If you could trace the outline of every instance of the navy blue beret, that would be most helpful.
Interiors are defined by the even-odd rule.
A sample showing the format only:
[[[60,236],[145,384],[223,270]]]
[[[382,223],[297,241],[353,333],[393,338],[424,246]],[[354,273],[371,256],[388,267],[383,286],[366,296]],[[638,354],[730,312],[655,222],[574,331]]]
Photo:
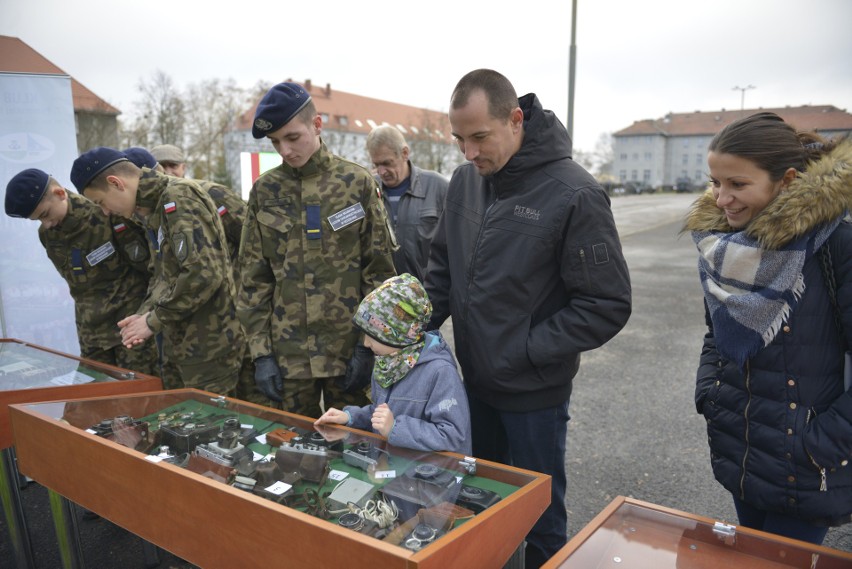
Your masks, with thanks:
[[[124,150],[123,152],[129,161],[133,163],[140,168],[145,167],[152,169],[156,168],[158,162],[151,152],[142,147],[131,147]]]
[[[81,194],[94,178],[111,166],[119,162],[128,160],[127,156],[121,152],[112,148],[104,147],[98,147],[84,153],[74,161],[70,176],[72,182],[77,189]]]
[[[5,198],[5,212],[9,217],[28,218],[32,215],[45,193],[49,183],[49,175],[38,169],[27,169],[14,176],[7,184]]]
[[[255,139],[260,139],[284,126],[311,101],[311,97],[300,85],[290,82],[285,82],[274,86],[267,92],[258,104],[252,128],[252,134]]]

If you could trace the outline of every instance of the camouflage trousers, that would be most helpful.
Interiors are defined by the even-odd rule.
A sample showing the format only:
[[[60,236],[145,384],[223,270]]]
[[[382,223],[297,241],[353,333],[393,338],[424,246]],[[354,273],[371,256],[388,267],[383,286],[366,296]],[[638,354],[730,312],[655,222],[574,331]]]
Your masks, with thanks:
[[[234,396],[240,373],[240,366],[241,360],[232,356],[184,365],[174,360],[163,353],[162,358],[162,380],[164,389],[193,388],[228,396]]]
[[[140,373],[160,377],[159,356],[156,345],[152,342],[146,342],[130,349],[120,344],[109,349],[95,348],[81,348],[81,357]]]
[[[282,410],[313,418],[317,418],[331,407],[341,409],[347,405],[363,406],[368,404],[369,400],[363,392],[352,394],[344,393],[336,384],[342,377],[329,377],[325,378],[295,379],[287,378],[283,379]]]

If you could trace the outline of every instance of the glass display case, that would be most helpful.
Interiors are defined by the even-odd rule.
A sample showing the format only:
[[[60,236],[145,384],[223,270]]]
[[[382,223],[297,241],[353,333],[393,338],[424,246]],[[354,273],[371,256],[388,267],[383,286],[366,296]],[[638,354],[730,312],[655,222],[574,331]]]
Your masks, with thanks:
[[[13,442],[9,421],[8,404],[69,399],[102,395],[156,391],[162,389],[161,379],[155,377],[136,373],[132,371],[72,356],[14,339],[0,339],[0,449],[9,448]],[[130,382],[122,380],[135,380]]]
[[[717,568],[770,569],[795,568],[826,569],[847,569],[852,566],[852,553],[814,545],[755,530],[729,525],[706,518],[624,497],[618,497],[558,552],[542,569],[579,569],[615,567],[624,569],[652,567],[656,569],[713,569]]]
[[[550,501],[550,476],[454,454],[395,448],[377,435],[340,426],[315,427],[311,419],[190,388],[165,392],[30,405],[13,405],[12,414],[20,469],[35,480],[138,535],[201,567],[278,567],[277,559],[286,559],[287,566],[447,567],[499,567],[510,558]]]
[[[163,388],[159,378],[69,355],[15,339],[2,338],[0,342],[0,455],[0,496],[2,500],[3,510],[15,554],[16,567],[31,567],[33,563],[31,546],[22,507],[12,430],[9,415],[9,405],[22,403],[64,400],[102,395],[115,395],[127,393],[153,392]],[[64,525],[57,521],[58,528]]]

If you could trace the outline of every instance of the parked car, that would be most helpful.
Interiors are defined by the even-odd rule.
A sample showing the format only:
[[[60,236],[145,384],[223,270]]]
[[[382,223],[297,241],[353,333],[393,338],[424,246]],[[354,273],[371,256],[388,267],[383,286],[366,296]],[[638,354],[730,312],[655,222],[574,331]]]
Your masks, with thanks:
[[[694,186],[689,178],[678,178],[676,182],[675,189],[676,192],[691,192],[695,190],[697,186]]]
[[[657,190],[649,184],[642,182],[626,182],[625,187],[626,193],[633,193],[638,194],[649,193],[653,193]]]

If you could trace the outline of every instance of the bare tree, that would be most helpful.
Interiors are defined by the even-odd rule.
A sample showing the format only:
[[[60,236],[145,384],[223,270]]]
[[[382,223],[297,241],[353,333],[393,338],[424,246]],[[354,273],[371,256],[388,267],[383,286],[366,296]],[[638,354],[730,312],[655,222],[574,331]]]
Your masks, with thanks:
[[[182,106],[186,109],[184,129],[186,136],[185,150],[192,176],[197,178],[215,180],[221,183],[229,183],[225,167],[224,144],[224,134],[242,108],[245,97],[244,91],[238,87],[234,79],[230,78],[226,80],[216,79],[206,80],[188,86]]]
[[[406,140],[411,150],[412,160],[420,167],[436,171],[446,175],[451,174],[453,169],[463,161],[463,156],[459,153],[455,143],[447,138],[446,133],[451,132],[448,117],[444,114],[439,114],[423,109],[420,121],[412,121],[412,124],[421,124],[416,132],[407,133]]]
[[[144,140],[134,140],[137,145],[152,146],[158,144],[173,144],[180,147],[184,146],[185,125],[184,102],[179,91],[170,76],[158,69],[149,80],[141,79],[138,86],[142,98],[136,105],[138,111],[133,131],[140,135],[146,133]]]

